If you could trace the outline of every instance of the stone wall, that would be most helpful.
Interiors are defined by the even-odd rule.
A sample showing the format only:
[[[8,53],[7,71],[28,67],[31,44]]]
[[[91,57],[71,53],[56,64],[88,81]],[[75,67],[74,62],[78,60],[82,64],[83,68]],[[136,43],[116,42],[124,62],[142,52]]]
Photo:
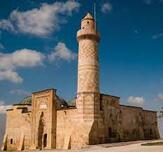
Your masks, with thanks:
[[[70,149],[73,145],[72,141],[71,137],[72,139],[72,134],[76,133],[75,132],[76,127],[77,123],[80,123],[78,122],[77,121],[77,109],[75,108],[73,109],[69,109],[57,110],[57,127],[56,144],[56,148],[59,149]]]
[[[81,21],[81,29],[78,30],[77,35],[77,39],[79,44],[78,55],[78,81],[77,92],[80,93],[86,92],[99,93],[99,68],[98,49],[99,36],[98,34],[95,27],[95,21],[91,15],[90,14],[86,14],[88,15]]]
[[[108,142],[127,141],[137,140],[150,139],[158,139],[159,137],[158,127],[157,122],[157,113],[153,111],[148,111],[143,109],[139,107],[127,106],[123,105],[119,105],[119,97],[112,96],[103,94],[101,94],[100,103],[100,110],[101,114],[100,117],[104,120],[101,124],[102,127],[103,125],[105,138],[104,142]]]
[[[6,129],[4,137],[2,149],[5,150],[5,149],[10,150],[17,150],[28,149],[30,148],[31,132],[31,128],[30,124],[31,118],[31,113],[27,111],[27,107],[18,106],[14,106],[11,110],[7,112]]]
[[[134,107],[127,106],[121,105],[121,116],[120,114],[121,120],[121,126],[122,130],[121,135],[121,141],[122,141],[139,140],[144,139],[143,126],[143,115],[142,110],[143,110],[142,108]]]
[[[32,149],[49,149],[56,148],[56,116],[57,118],[56,111],[56,106],[57,98],[55,92],[56,94],[56,90],[51,89],[47,89],[42,91],[36,92],[32,94],[32,122],[31,126],[32,130],[31,143]]]
[[[86,93],[78,94],[78,98],[76,100],[76,107],[71,107],[64,109],[56,110],[54,104],[52,109],[52,103],[57,103],[57,99],[55,95],[52,90],[46,90],[46,91],[35,93],[35,97],[33,99],[32,113],[27,110],[32,108],[28,106],[15,105],[12,109],[8,110],[7,115],[7,120],[6,131],[4,137],[3,145],[3,149],[12,150],[34,149],[39,148],[36,144],[35,147],[31,147],[31,143],[34,143],[32,139],[36,139],[35,143],[38,143],[38,136],[42,141],[43,136],[38,133],[39,127],[38,125],[41,119],[42,121],[42,131],[52,138],[52,131],[53,133],[53,141],[49,141],[49,137],[48,136],[47,145],[55,145],[55,147],[43,147],[46,149],[56,148],[59,149],[79,149],[87,145],[122,141],[140,140],[147,139],[158,139],[159,135],[157,123],[157,116],[156,112],[144,110],[142,108],[120,105],[119,104],[119,97],[112,96],[103,94],[91,93]],[[47,103],[47,107],[41,102],[45,102],[45,96],[48,97]],[[42,112],[44,112],[44,116],[40,117]],[[33,134],[37,138],[33,138]],[[53,120],[50,118],[55,118]]]
[[[160,138],[159,132],[158,129],[157,117],[157,113],[153,111],[143,110],[143,115],[144,131],[144,138],[147,139],[156,139]]]
[[[103,118],[104,122],[103,121],[105,139],[104,142],[114,142],[119,140],[119,131],[120,125],[119,127],[120,119],[120,112],[119,101],[119,97],[116,97],[108,95],[101,94],[101,98],[100,102],[101,102],[100,106],[101,116]]]

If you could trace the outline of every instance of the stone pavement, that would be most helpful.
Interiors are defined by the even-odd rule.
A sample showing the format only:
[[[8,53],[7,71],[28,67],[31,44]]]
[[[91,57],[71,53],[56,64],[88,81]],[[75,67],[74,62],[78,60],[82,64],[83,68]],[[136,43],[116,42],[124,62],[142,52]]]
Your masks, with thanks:
[[[152,141],[134,141],[132,142],[124,142],[120,143],[106,144],[97,145],[89,146],[86,148],[79,150],[40,150],[43,152],[163,152],[163,145],[161,146],[141,146],[142,143],[147,143]],[[160,141],[163,142],[163,140],[156,140],[158,141],[153,141],[151,142],[156,142]],[[34,152],[39,152],[39,150],[35,150],[37,151],[31,151]],[[27,152],[29,151],[24,151]]]

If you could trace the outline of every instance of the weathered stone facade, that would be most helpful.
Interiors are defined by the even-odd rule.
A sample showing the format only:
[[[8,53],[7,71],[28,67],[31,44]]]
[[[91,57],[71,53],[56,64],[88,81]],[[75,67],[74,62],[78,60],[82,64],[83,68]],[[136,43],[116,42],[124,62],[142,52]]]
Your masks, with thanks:
[[[78,85],[77,96],[73,101],[73,105],[69,105],[62,99],[58,97],[55,89],[49,89],[33,93],[31,98],[29,97],[18,104],[13,105],[13,108],[7,110],[7,117],[6,130],[3,141],[2,150],[12,150],[35,149],[78,149],[90,144],[97,144],[111,142],[151,139],[158,139],[159,135],[157,123],[157,113],[154,111],[143,110],[143,108],[120,105],[119,97],[109,95],[101,94],[99,90],[99,69],[98,50],[99,34],[96,32],[95,21],[89,13],[83,19],[81,23],[81,28],[76,35],[79,43],[78,62]]]

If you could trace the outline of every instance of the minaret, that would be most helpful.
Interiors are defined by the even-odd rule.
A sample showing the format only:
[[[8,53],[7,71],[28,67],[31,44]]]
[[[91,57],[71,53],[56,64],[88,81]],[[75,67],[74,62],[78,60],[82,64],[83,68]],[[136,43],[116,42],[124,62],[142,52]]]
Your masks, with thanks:
[[[98,52],[98,48],[99,36],[96,30],[96,24],[94,19],[89,12],[82,20],[81,23],[81,28],[77,33],[77,39],[79,44],[78,57],[78,91],[77,89],[78,94],[81,93],[98,93],[99,91],[99,69]]]
[[[79,44],[78,57],[78,81],[77,96],[77,100],[76,104],[78,111],[80,119],[80,120],[93,121],[98,117],[99,111],[100,100],[99,83],[99,67],[98,52],[98,48],[99,36],[96,30],[95,21],[93,17],[92,17],[90,13],[89,13],[82,19],[81,24],[81,28],[77,33],[77,39]]]

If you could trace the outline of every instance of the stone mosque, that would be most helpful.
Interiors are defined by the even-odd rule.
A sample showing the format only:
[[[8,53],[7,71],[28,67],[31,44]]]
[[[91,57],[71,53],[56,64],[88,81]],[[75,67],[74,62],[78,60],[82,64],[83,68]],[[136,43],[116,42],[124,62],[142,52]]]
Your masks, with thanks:
[[[81,27],[77,33],[77,39],[79,47],[78,50],[78,74],[77,95],[70,104],[70,102],[68,103],[57,95],[56,89],[48,89],[35,92],[29,97],[26,98],[18,104],[14,104],[12,108],[7,110],[6,128],[4,136],[3,143],[1,148],[4,152],[6,150],[13,151],[39,149],[79,149],[89,145],[100,144],[104,143],[117,142],[139,140],[156,139],[160,138],[157,123],[157,112],[143,109],[140,107],[128,106],[120,104],[120,97],[110,95],[101,93],[99,89],[99,68],[98,45],[100,40],[100,36],[96,29],[96,21],[89,12],[81,21]]]

